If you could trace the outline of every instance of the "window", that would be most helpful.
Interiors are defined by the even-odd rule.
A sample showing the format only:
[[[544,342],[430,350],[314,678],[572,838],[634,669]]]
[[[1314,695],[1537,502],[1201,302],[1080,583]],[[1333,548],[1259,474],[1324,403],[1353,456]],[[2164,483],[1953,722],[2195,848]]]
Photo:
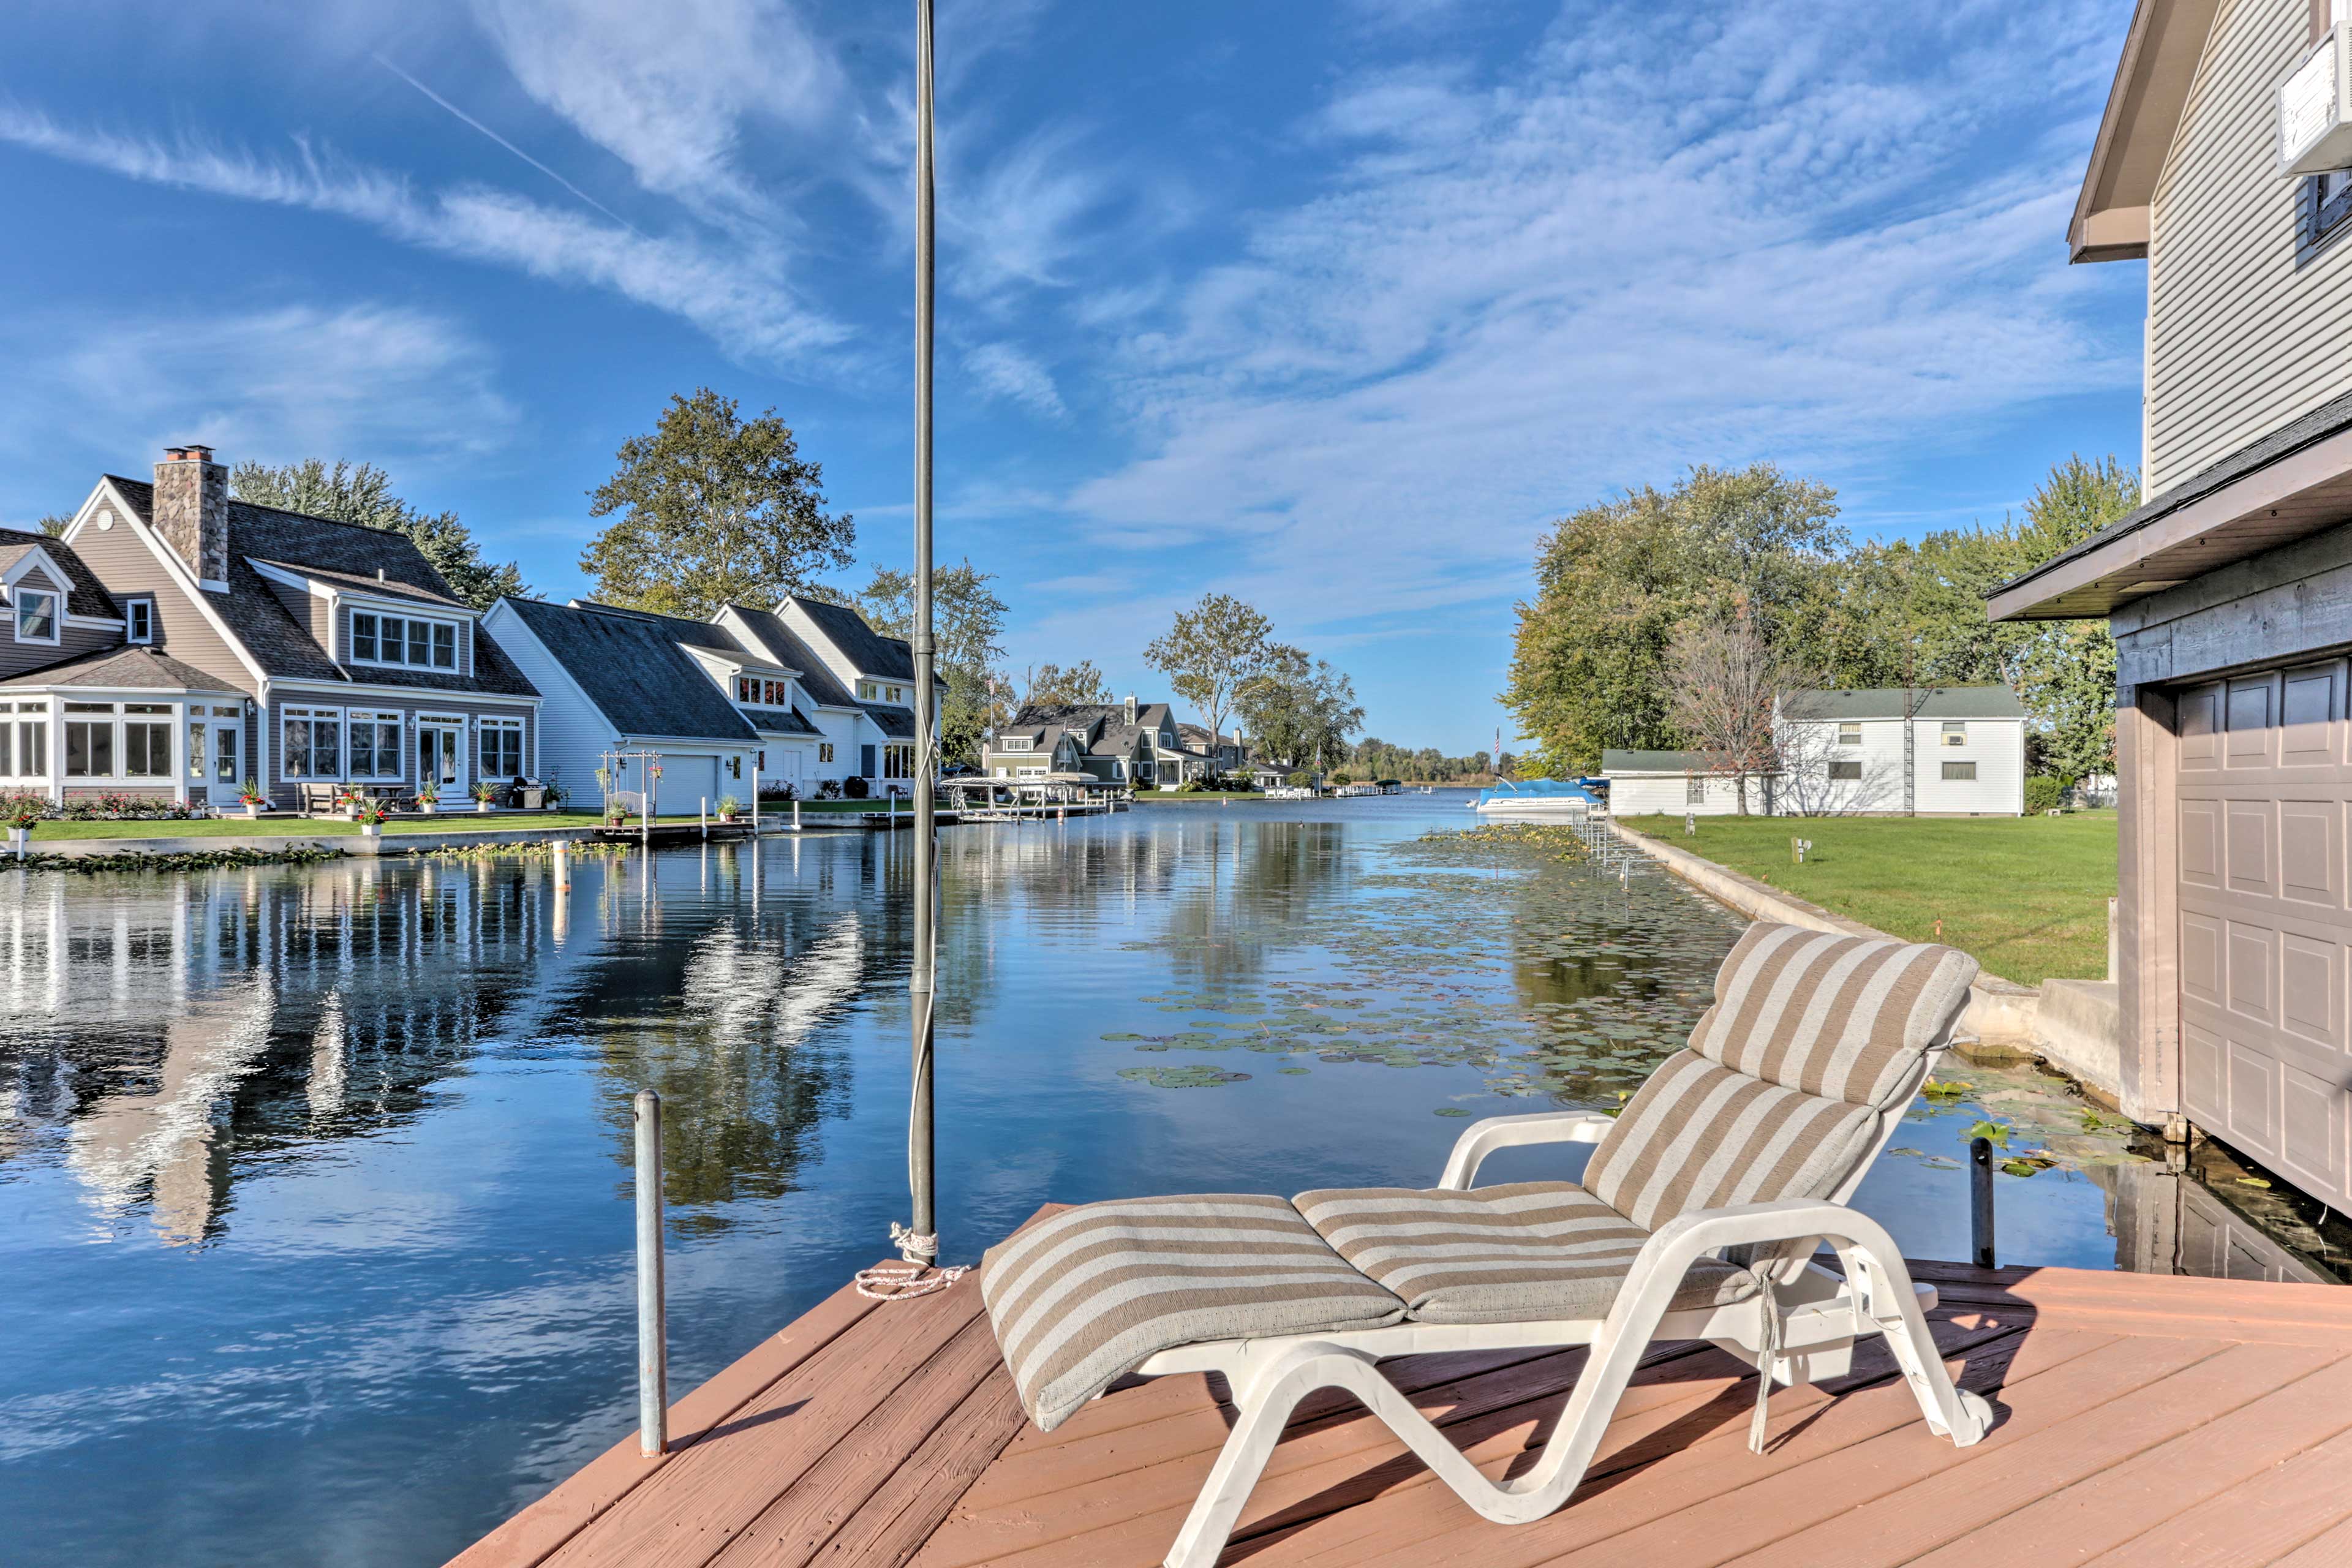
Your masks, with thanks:
[[[1940,739],[1943,745],[1949,747],[1964,746],[1967,742],[1967,724],[1961,721],[1944,721],[1940,728]]]
[[[239,782],[238,752],[240,745],[241,729],[224,725],[216,728],[214,763],[215,781],[233,785]]]
[[[2296,203],[2295,264],[2299,267],[2308,263],[2331,246],[2347,228],[2347,218],[2352,218],[2352,171],[2332,171],[2308,176],[2301,182]]]
[[[1973,762],[1961,762],[1947,761],[1941,763],[1941,777],[1944,782],[1974,782],[1977,778],[1977,763]]]
[[[114,707],[110,704],[74,703],[66,703],[66,773],[68,777],[111,777],[114,773]]]
[[[16,638],[23,642],[57,643],[59,639],[58,618],[58,595],[51,591],[21,585],[16,592]]]
[[[520,721],[499,719],[486,719],[479,721],[478,746],[480,762],[479,775],[483,780],[509,780],[524,774],[523,753],[523,730]]]
[[[208,778],[207,752],[207,739],[208,726],[201,718],[188,723],[186,752],[188,777],[200,781]]]
[[[1836,743],[1840,746],[1860,746],[1863,742],[1863,730],[1860,722],[1842,722],[1837,725]]]
[[[887,780],[904,780],[912,778],[914,772],[914,746],[912,742],[887,742],[883,748],[881,776]]]
[[[349,777],[355,779],[395,780],[403,776],[402,717],[398,712],[354,711],[349,713]]]
[[[873,700],[876,696],[877,688],[874,682],[861,680],[858,684],[857,695],[861,700]]]
[[[26,702],[15,705],[12,721],[9,704],[0,703],[0,776],[43,777],[47,773],[47,702]]]
[[[887,688],[886,700],[896,703],[905,700],[902,688],[894,685]]]
[[[171,773],[170,748],[173,726],[167,720],[172,709],[163,704],[127,704],[124,710],[127,716],[122,727],[124,774],[129,777],[168,777]]]
[[[789,682],[780,680],[771,680],[766,682],[766,700],[770,706],[785,707],[790,706]]]
[[[125,602],[127,641],[135,644],[148,644],[152,642],[152,601],[145,599],[131,599]]]
[[[1828,765],[1828,778],[1833,782],[1859,782],[1862,777],[1862,763],[1858,760],[1833,760]]]
[[[456,669],[456,627],[453,624],[355,611],[352,616],[351,658],[355,662]]]
[[[832,763],[835,759],[835,746],[831,742],[819,742],[818,751],[818,760],[820,763]]]
[[[1033,738],[1027,736],[1005,737],[1001,743],[1002,749],[1008,752],[1023,752],[1031,751],[1033,744]]]
[[[289,780],[310,779],[337,780],[342,777],[341,716],[337,710],[288,708],[281,710],[280,775]]]
[[[1693,774],[1686,777],[1685,804],[1689,805],[1705,805],[1706,794],[1706,779],[1701,775]]]
[[[738,702],[750,703],[757,700],[756,692],[758,683],[749,677],[739,677],[736,683],[736,694]]]

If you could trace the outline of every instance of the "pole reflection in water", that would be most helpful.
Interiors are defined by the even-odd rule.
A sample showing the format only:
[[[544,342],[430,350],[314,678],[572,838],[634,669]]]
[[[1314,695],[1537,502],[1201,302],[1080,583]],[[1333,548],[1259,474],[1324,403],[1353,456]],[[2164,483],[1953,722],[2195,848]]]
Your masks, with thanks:
[[[562,890],[547,858],[352,861],[139,879],[0,871],[0,1505],[10,1562],[436,1564],[632,1428],[635,1400],[630,1097],[646,1087],[663,1097],[673,1386],[687,1390],[874,1261],[906,1194],[908,835],[813,830],[776,843],[575,854]],[[1430,851],[1419,836],[1461,822],[1457,795],[1297,807],[1188,807],[941,832],[938,1078],[940,1224],[960,1263],[1045,1202],[1157,1192],[1427,1184],[1465,1118],[1563,1104],[1611,1104],[1688,1029],[1738,922],[1663,879],[1600,877],[1546,855],[1497,862]],[[2073,1164],[2001,1186],[2004,1251],[2037,1262],[2191,1268],[2256,1252],[2238,1187],[2140,1163],[2099,1163],[2089,1145]],[[1970,1120],[1925,1112],[1862,1195],[1915,1255],[1956,1257],[1967,1236],[1965,1173],[1937,1167]],[[1575,1173],[1570,1164],[1498,1163],[1495,1179]]]

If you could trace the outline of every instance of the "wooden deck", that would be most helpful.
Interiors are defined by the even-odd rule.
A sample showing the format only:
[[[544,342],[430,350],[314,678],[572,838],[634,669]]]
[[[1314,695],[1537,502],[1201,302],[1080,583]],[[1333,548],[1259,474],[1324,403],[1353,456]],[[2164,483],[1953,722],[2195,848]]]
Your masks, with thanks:
[[[1224,1562],[1255,1568],[1565,1564],[1649,1568],[2034,1564],[2335,1566],[2352,1563],[2352,1291],[2329,1287],[1922,1263],[1912,1267],[1944,1294],[1935,1327],[1958,1377],[1995,1403],[1996,1429],[1966,1451],[1929,1435],[1880,1348],[1832,1387],[1778,1393],[1768,1454],[1746,1447],[1753,1372],[1703,1343],[1657,1347],[1628,1394],[1582,1487],[1566,1509],[1538,1523],[1504,1528],[1473,1515],[1361,1410],[1335,1396],[1302,1408],[1251,1501]],[[641,1459],[633,1435],[455,1561],[464,1568],[730,1568],[796,1564],[1122,1568],[1160,1562],[1232,1416],[1197,1375],[1114,1391],[1048,1436],[1027,1426],[1003,1370],[973,1279],[949,1292],[880,1307],[845,1289],[677,1404],[670,1455]],[[1385,1363],[1398,1383],[1496,1478],[1527,1463],[1560,1408],[1582,1352],[1432,1355]]]

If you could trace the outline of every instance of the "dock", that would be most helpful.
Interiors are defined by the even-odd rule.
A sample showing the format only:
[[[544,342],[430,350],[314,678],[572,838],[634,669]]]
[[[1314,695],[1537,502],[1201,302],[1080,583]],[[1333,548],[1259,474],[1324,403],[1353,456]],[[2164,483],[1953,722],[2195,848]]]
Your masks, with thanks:
[[[1626,1396],[1575,1499],[1545,1521],[1509,1528],[1478,1519],[1358,1406],[1328,1393],[1300,1407],[1248,1506],[1223,1562],[1257,1568],[1533,1568],[1538,1564],[1662,1568],[2065,1564],[2329,1568],[2352,1561],[2352,1291],[2326,1286],[1919,1262],[1910,1268],[1942,1297],[1930,1319],[1957,1379],[1994,1404],[1995,1429],[1968,1450],[1932,1436],[1878,1342],[1859,1349],[1850,1376],[1773,1395],[1768,1452],[1746,1447],[1755,1372],[1704,1342],[1655,1346]],[[1115,1389],[1046,1435],[1026,1423],[1002,1363],[972,1277],[933,1297],[882,1306],[844,1288],[675,1405],[669,1453],[641,1458],[635,1433],[456,1559],[450,1568],[766,1568],[822,1563],[845,1568],[1145,1568],[1160,1561],[1225,1435],[1233,1412],[1203,1376],[1171,1377]],[[1528,1463],[1566,1401],[1582,1351],[1423,1355],[1383,1363],[1391,1378],[1497,1480]]]

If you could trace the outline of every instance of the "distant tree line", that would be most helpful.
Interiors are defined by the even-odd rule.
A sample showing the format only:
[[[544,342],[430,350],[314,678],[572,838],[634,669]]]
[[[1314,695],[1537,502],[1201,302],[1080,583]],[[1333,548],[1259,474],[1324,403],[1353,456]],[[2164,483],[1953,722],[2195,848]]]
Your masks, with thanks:
[[[1764,463],[1736,470],[1695,468],[1666,490],[1646,486],[1563,517],[1538,542],[1533,597],[1520,604],[1507,702],[1542,750],[1536,765],[1559,775],[1592,771],[1604,749],[1702,749],[1727,756],[1749,753],[1736,710],[1762,694],[1800,684],[1841,688],[2008,684],[2029,710],[2030,770],[2081,776],[2113,768],[2116,648],[2104,621],[1989,624],[1984,595],[2123,516],[2139,503],[2138,474],[2116,459],[2076,457],[2056,465],[2017,517],[1929,532],[1916,541],[1856,542],[1839,523],[1835,491]],[[1694,670],[1748,692],[1698,690]]]
[[[1490,753],[1482,752],[1463,756],[1446,756],[1436,747],[1411,749],[1368,736],[1350,747],[1344,760],[1356,776],[1372,780],[1393,779],[1405,783],[1443,783],[1487,777],[1493,759]],[[1507,751],[1502,754],[1502,770],[1505,777],[1513,774],[1518,760]]]

